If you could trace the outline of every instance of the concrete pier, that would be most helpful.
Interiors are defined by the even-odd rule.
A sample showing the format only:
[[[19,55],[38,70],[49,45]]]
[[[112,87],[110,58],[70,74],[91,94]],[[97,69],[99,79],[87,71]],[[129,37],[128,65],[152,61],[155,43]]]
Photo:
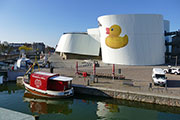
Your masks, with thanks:
[[[33,116],[26,114],[14,111],[3,108],[0,108],[0,120],[35,120],[35,118]]]
[[[156,104],[180,107],[180,75],[167,74],[166,77],[168,78],[167,81],[168,84],[167,87],[154,86],[152,82],[152,70],[154,67],[163,68],[167,68],[167,66],[132,66],[116,65],[114,73],[115,73],[115,75],[121,75],[125,76],[125,79],[113,79],[109,77],[100,77],[98,78],[98,82],[93,82],[91,77],[93,72],[93,66],[84,66],[84,61],[82,60],[62,60],[59,56],[55,54],[50,57],[49,61],[55,66],[54,71],[54,73],[58,73],[61,75],[69,76],[74,78],[73,81],[73,85],[75,89],[75,93],[92,95],[109,97],[113,98],[129,100]],[[100,67],[96,67],[96,74],[107,75],[112,73],[112,65],[101,63],[103,62],[99,61]],[[76,70],[76,61],[78,61],[78,70],[84,72],[85,72],[92,74],[84,79],[82,75],[79,75],[75,74]],[[42,69],[41,71],[49,72],[51,70],[47,69]],[[117,70],[121,69],[121,73],[119,74]]]
[[[121,90],[105,88],[89,86],[86,86],[73,84],[74,90],[75,88],[75,93],[78,94],[95,95],[93,96],[109,97],[114,98],[127,100],[134,101],[150,103],[156,104],[163,105],[173,106],[180,107],[180,97],[171,97],[167,95],[156,94],[141,92],[136,92],[138,91],[132,92],[134,91]]]

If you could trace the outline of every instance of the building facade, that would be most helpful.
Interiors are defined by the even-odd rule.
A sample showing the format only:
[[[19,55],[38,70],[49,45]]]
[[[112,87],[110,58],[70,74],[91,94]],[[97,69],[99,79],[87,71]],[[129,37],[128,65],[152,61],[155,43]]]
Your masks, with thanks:
[[[169,27],[166,27],[167,23],[163,20],[163,16],[158,14],[127,14],[123,15],[107,15],[98,17],[99,28],[93,29],[88,29],[86,34],[75,34],[71,33],[62,35],[56,49],[57,52],[64,53],[94,56],[98,56],[102,53],[102,61],[105,63],[115,64],[128,65],[157,65],[165,63],[165,53],[166,49],[165,44],[164,29]]]

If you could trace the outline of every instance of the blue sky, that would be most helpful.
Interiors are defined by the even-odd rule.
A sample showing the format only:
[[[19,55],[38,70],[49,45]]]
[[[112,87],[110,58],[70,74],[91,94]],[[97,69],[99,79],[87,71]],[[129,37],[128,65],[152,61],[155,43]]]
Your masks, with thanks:
[[[142,13],[163,14],[164,18],[170,21],[170,30],[173,31],[180,29],[180,0],[0,0],[0,41],[15,42],[43,42],[47,45],[54,47],[58,42],[61,35],[65,32],[85,32],[89,28],[93,28],[98,27],[97,20],[98,16],[113,14],[134,14],[138,13],[138,14]]]

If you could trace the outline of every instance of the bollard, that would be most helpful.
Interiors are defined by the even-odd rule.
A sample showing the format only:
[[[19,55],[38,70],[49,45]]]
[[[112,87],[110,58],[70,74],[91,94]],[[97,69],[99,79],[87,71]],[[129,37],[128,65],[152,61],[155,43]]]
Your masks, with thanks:
[[[152,89],[152,83],[149,83],[149,90]]]
[[[112,69],[112,75],[114,81],[115,75],[115,64],[113,64]]]
[[[54,67],[52,65],[50,68],[50,73],[54,73],[53,72]]]
[[[96,70],[96,66],[94,62],[93,67],[93,74],[94,78],[93,76],[93,82],[95,83]]]
[[[89,78],[87,81],[87,86],[89,86],[90,85]]]
[[[78,61],[76,61],[76,65],[75,74],[78,74]]]

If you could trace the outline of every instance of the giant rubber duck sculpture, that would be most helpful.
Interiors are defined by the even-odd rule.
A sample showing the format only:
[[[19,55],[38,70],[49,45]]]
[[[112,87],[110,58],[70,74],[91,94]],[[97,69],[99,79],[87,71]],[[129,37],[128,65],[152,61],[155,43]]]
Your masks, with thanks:
[[[107,30],[106,34],[109,34],[109,36],[107,36],[105,42],[108,47],[116,49],[121,48],[127,45],[128,43],[128,36],[126,35],[123,37],[118,36],[121,34],[121,27],[118,25],[113,25],[109,28],[106,28],[106,32]]]

